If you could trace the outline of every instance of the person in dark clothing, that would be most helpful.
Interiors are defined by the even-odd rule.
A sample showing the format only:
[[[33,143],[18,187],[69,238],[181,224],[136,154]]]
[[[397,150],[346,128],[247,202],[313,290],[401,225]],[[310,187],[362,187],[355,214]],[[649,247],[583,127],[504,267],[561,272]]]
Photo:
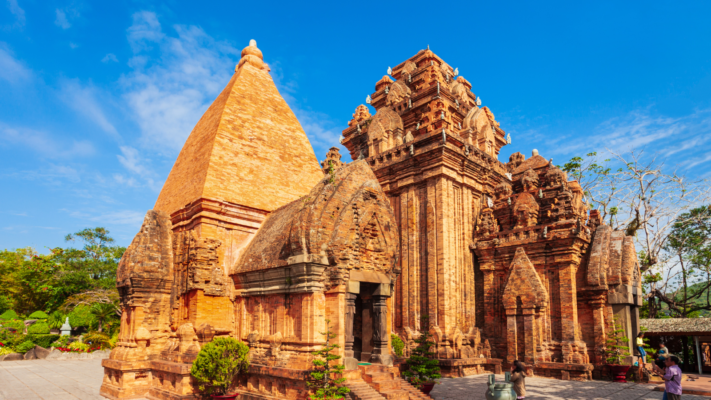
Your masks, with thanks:
[[[525,385],[525,376],[526,378],[525,370],[525,366],[519,360],[515,360],[511,368],[511,381],[514,385],[514,390],[516,393],[518,399],[524,399],[526,394]]]

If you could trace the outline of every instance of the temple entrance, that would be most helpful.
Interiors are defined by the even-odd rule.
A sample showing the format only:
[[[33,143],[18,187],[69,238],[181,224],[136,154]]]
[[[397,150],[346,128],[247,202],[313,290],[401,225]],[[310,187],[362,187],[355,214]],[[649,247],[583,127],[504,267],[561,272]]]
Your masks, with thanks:
[[[390,294],[390,284],[367,282],[356,282],[350,281],[349,290],[346,294],[346,321],[345,360],[346,369],[357,369],[357,362],[367,362],[375,364],[392,365],[392,358],[389,353],[387,334],[387,298]]]

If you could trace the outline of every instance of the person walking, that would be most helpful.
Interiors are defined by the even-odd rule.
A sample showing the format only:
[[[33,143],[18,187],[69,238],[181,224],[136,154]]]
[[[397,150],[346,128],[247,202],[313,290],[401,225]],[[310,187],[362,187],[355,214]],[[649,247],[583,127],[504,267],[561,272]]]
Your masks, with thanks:
[[[655,369],[662,377],[665,382],[665,387],[664,398],[668,400],[681,400],[682,388],[682,372],[678,365],[679,361],[677,356],[671,355],[664,360],[666,368],[663,370],[655,365]]]
[[[517,399],[524,399],[526,395],[525,384],[525,379],[526,375],[525,372],[525,367],[521,361],[515,360],[511,368],[511,372],[512,372],[510,380],[513,384],[513,388],[517,396]]]
[[[643,369],[645,368],[646,358],[646,353],[644,349],[644,332],[640,332],[637,337],[636,343],[637,347],[637,349],[641,358],[641,362],[640,365]]]

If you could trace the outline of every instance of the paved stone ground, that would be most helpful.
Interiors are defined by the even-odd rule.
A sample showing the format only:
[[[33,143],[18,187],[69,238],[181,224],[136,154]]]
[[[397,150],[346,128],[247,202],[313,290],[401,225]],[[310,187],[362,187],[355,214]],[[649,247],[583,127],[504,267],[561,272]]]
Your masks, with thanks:
[[[0,400],[64,400],[89,399],[94,400],[105,399],[99,395],[99,390],[103,376],[103,371],[100,358],[90,360],[68,360],[64,361],[52,360],[4,361],[0,363]]]
[[[0,400],[70,400],[80,399],[103,400],[99,393],[103,372],[100,359],[93,360],[75,360],[59,361],[37,360],[0,362]],[[596,399],[625,400],[662,400],[662,392],[651,391],[655,385],[622,384],[603,381],[581,382],[556,380],[537,378],[526,378],[527,399],[570,400]],[[436,385],[430,396],[437,400],[485,399],[487,375],[478,375],[456,379],[442,379],[442,384]],[[710,397],[702,396],[683,395],[682,400],[706,400]],[[497,381],[503,381],[503,375],[497,375]]]
[[[591,381],[587,382],[567,381],[538,378],[526,378],[527,400],[545,399],[550,400],[584,400],[592,399],[629,400],[661,400],[664,393],[653,391],[654,385],[646,385],[630,383],[625,384],[606,381]],[[440,384],[436,385],[430,395],[437,400],[448,400],[485,399],[484,395],[487,389],[487,375],[477,375],[469,377],[452,379],[442,379]],[[706,400],[710,398],[705,396],[683,395],[682,400]],[[497,381],[504,382],[504,375],[497,375]]]

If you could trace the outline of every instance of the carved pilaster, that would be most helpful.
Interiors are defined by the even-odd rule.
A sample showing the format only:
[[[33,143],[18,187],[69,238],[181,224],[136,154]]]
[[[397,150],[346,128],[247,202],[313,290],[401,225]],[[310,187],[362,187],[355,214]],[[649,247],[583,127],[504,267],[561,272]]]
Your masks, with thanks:
[[[352,370],[357,369],[358,360],[355,359],[353,347],[354,343],[354,321],[356,308],[355,303],[357,296],[355,293],[346,293],[345,318],[345,334],[344,357],[344,364],[347,370]]]
[[[386,301],[388,296],[374,295],[373,298],[373,320],[372,318],[373,328],[372,338],[373,344],[373,348],[369,362],[373,363],[387,365],[392,365],[392,356],[390,356],[388,349],[387,326],[387,305]]]

